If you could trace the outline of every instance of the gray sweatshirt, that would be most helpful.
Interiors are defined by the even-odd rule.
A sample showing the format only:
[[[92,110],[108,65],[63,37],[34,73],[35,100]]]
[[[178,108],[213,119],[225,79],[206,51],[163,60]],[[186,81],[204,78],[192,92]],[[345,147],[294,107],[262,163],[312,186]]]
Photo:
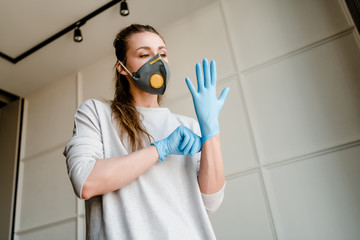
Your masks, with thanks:
[[[189,156],[170,155],[162,162],[157,163],[131,183],[121,189],[98,196],[93,197],[85,201],[86,219],[86,239],[100,239],[153,240],[172,239],[191,240],[202,239],[207,240],[216,239],[208,216],[208,212],[214,212],[221,204],[224,194],[225,184],[219,192],[212,194],[201,194],[198,184],[197,177],[200,161],[200,153],[193,157]],[[129,147],[125,138],[124,145],[120,140],[116,124],[111,115],[110,105],[94,99],[90,99],[81,104],[74,117],[74,129],[73,136],[65,148],[64,153],[70,178],[76,195],[81,198],[82,187],[97,160],[128,154]],[[152,108],[136,107],[142,116],[143,125],[156,142],[167,137],[179,126],[184,125],[199,134],[199,125],[194,119],[172,113],[166,108]]]

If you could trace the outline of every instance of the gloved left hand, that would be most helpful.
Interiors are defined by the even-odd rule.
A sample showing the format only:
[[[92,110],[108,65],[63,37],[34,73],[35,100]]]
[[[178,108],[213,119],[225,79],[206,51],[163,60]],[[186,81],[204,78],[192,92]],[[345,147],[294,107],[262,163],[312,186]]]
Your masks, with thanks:
[[[193,156],[201,150],[201,138],[189,129],[183,126],[180,126],[172,132],[168,137],[162,140],[152,143],[156,148],[158,152],[159,156],[159,162],[163,162],[168,155],[185,155],[189,154]]]
[[[229,91],[229,87],[225,88],[218,99],[216,95],[216,79],[217,81],[216,65],[214,60],[212,60],[209,68],[207,59],[205,58],[203,61],[203,65],[204,79],[202,73],[200,64],[198,62],[196,65],[196,72],[198,88],[198,91],[196,91],[190,79],[188,78],[185,79],[188,87],[191,93],[193,99],[195,110],[199,123],[201,131],[202,137],[202,144],[206,141],[219,133],[219,126],[218,117],[221,109],[225,101]]]

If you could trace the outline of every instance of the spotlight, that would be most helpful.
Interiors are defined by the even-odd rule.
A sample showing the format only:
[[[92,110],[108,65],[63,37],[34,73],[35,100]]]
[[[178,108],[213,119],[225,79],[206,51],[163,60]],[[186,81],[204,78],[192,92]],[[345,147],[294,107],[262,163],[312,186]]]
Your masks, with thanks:
[[[79,25],[74,31],[74,35],[73,40],[76,42],[82,42],[83,39]]]
[[[129,10],[127,5],[126,0],[122,0],[120,4],[120,13],[122,16],[126,16],[129,15]]]

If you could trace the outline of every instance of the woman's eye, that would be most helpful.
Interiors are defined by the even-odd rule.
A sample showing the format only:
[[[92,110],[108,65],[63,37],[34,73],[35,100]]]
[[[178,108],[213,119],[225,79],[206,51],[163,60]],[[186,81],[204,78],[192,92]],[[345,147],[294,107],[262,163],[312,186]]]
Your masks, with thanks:
[[[140,55],[141,58],[145,58],[151,56],[148,54],[144,54]]]
[[[159,55],[163,58],[167,57],[167,54],[164,53]]]

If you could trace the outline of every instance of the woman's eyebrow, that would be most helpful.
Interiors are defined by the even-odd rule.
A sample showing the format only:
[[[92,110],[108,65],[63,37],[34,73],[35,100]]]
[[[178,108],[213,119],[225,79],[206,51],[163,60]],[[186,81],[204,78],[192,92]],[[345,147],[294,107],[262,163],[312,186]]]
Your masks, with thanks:
[[[137,51],[141,49],[149,50],[152,49],[148,46],[142,46],[138,48],[134,51]],[[166,49],[166,47],[164,46],[159,46],[158,49]]]
[[[149,50],[151,48],[147,46],[142,46],[138,48],[134,51],[137,51],[141,49]]]

